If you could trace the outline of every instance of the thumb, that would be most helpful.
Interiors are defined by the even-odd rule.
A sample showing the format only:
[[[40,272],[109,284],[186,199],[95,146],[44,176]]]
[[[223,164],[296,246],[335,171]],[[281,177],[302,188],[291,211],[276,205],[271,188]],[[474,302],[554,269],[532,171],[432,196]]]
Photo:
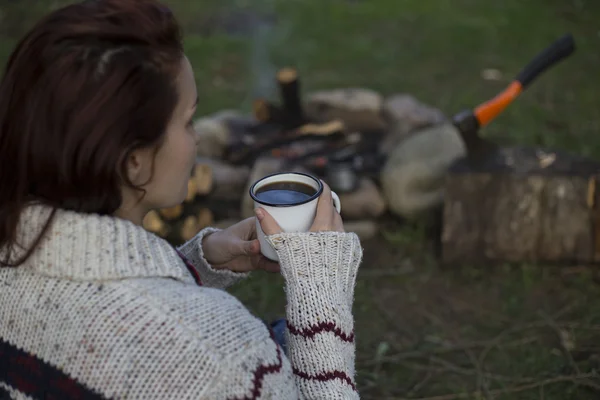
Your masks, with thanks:
[[[247,241],[239,238],[235,238],[229,242],[227,247],[228,255],[229,257],[234,258],[241,256],[250,256],[255,255],[260,253],[260,242],[256,239]]]
[[[262,208],[257,208],[255,211],[256,216],[259,221],[261,228],[265,235],[269,236],[275,234],[280,233],[283,231],[275,220],[267,211]]]
[[[253,239],[255,240],[246,241],[242,241],[241,244],[241,254],[249,256],[254,255],[260,254],[260,244],[258,239]]]

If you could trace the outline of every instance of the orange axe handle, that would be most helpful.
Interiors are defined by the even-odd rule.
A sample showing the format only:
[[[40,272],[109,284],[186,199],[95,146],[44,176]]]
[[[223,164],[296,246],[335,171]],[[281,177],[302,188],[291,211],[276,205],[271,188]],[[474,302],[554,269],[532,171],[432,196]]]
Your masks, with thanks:
[[[511,103],[518,97],[523,90],[543,72],[547,69],[573,53],[575,49],[575,45],[572,35],[567,34],[557,40],[540,53],[524,68],[521,71],[505,90],[492,99],[482,104],[475,108],[474,114],[478,122],[479,128],[485,126],[495,118]]]

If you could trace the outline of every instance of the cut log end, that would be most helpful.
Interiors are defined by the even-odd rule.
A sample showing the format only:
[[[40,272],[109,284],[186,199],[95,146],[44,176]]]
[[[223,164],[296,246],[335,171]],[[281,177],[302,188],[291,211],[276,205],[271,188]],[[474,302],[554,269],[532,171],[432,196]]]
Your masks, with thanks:
[[[163,208],[159,210],[159,214],[163,217],[168,220],[172,220],[177,218],[181,216],[183,212],[183,205],[180,204],[173,207],[165,208]]]
[[[168,232],[167,224],[163,221],[157,212],[153,210],[146,214],[143,220],[143,227],[147,230],[156,234],[162,237],[166,236]]]
[[[588,180],[587,194],[586,198],[586,202],[587,206],[591,209],[595,207],[596,191],[596,178],[591,176]]]
[[[193,178],[195,181],[196,193],[200,195],[206,195],[210,193],[213,187],[214,180],[213,177],[213,171],[211,165],[201,163],[196,165],[194,169]]]
[[[198,213],[197,220],[199,229],[203,229],[207,227],[212,226],[214,223],[214,216],[212,212],[209,208],[202,208]]]
[[[185,202],[188,203],[192,202],[195,198],[197,194],[197,184],[195,179],[193,178],[192,178],[188,180],[187,196],[186,194]]]
[[[182,241],[188,241],[192,239],[201,229],[199,225],[198,220],[195,216],[188,216],[184,221],[181,228],[180,234]]]
[[[286,84],[294,81],[298,79],[298,74],[296,69],[291,67],[283,67],[277,74],[277,80],[282,83]]]

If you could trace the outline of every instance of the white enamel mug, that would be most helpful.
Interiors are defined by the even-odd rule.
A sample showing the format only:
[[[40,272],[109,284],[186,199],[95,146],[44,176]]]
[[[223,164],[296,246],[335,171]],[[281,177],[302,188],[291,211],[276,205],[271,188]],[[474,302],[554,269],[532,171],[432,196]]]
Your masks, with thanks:
[[[283,232],[306,232],[310,230],[316,214],[318,199],[323,191],[323,184],[319,179],[307,174],[296,172],[286,172],[269,175],[262,178],[253,184],[250,189],[250,195],[254,201],[254,208],[260,207],[267,211],[275,220],[279,225]],[[278,182],[298,182],[309,186],[315,189],[315,193],[307,199],[296,203],[288,204],[276,204],[263,201],[257,198],[255,193],[263,187]],[[261,228],[259,221],[257,219],[256,224],[257,236],[259,240],[262,254],[266,257],[274,261],[279,261],[277,254],[271,245],[266,241],[266,237]],[[338,195],[332,191],[332,197],[336,211],[341,212],[341,204]]]

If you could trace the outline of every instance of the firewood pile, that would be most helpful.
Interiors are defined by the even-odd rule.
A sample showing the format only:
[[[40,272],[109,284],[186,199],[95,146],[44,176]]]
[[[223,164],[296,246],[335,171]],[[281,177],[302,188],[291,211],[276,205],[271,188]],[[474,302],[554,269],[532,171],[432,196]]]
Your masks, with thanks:
[[[417,130],[446,123],[446,118],[440,111],[424,104],[407,94],[397,94],[386,98],[371,89],[347,88],[319,91],[302,97],[300,79],[294,68],[282,68],[275,78],[279,88],[279,99],[258,98],[254,100],[252,115],[244,115],[234,110],[226,110],[198,119],[195,123],[199,141],[197,163],[194,173],[188,184],[188,195],[184,203],[173,208],[157,210],[149,213],[144,222],[145,227],[175,244],[188,240],[206,226],[225,227],[253,214],[253,204],[248,194],[251,183],[270,173],[285,171],[298,171],[307,172],[324,179],[341,198],[343,216],[348,229],[356,232],[365,239],[377,233],[377,220],[389,210],[390,201],[381,185],[381,176],[390,152],[397,144]]]

